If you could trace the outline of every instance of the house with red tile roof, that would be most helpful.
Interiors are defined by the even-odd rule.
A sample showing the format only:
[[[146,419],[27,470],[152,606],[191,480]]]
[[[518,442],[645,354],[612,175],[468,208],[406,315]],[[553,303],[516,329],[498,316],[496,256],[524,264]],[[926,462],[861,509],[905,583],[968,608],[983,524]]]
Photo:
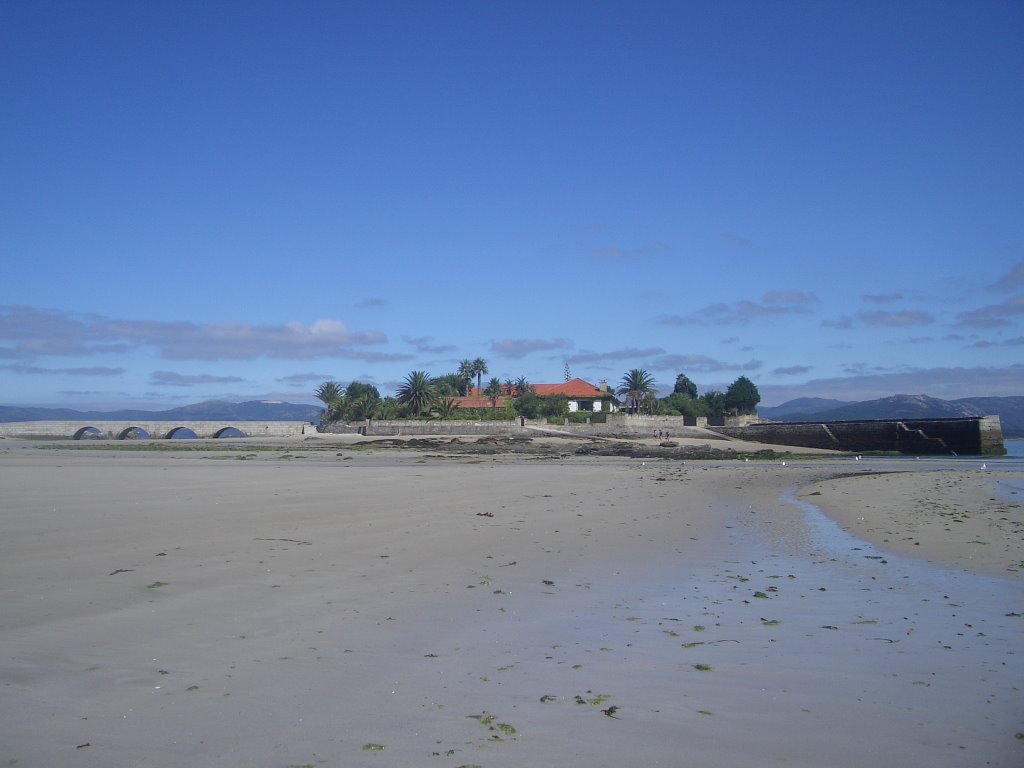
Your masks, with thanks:
[[[568,400],[569,412],[592,412],[604,411],[613,412],[617,410],[619,402],[615,395],[608,386],[606,382],[602,381],[596,386],[579,378],[574,378],[559,384],[539,384],[533,385],[537,395],[543,397],[547,396],[564,395]]]
[[[603,380],[596,386],[577,377],[565,382],[556,384],[536,384],[531,386],[540,397],[563,395],[567,398],[569,412],[617,412],[619,402],[614,393]],[[492,405],[491,398],[475,387],[470,387],[469,395],[452,398],[460,409],[502,409],[517,393],[504,391]]]

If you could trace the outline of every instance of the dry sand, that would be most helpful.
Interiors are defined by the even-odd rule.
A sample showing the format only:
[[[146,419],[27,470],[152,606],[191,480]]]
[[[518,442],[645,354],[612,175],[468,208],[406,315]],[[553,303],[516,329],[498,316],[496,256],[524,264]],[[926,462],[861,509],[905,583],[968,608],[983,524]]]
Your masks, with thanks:
[[[779,462],[677,462],[598,457],[446,456],[443,451],[364,452],[326,441],[260,450],[244,441],[199,451],[59,449],[0,440],[0,763],[21,766],[656,766],[1018,766],[1024,763],[1024,587],[1019,572],[1022,465],[1006,459],[978,464],[840,458]],[[960,532],[981,519],[989,545],[971,544]],[[819,504],[862,539],[854,539],[806,502]],[[939,523],[924,519],[932,497],[941,504]]]

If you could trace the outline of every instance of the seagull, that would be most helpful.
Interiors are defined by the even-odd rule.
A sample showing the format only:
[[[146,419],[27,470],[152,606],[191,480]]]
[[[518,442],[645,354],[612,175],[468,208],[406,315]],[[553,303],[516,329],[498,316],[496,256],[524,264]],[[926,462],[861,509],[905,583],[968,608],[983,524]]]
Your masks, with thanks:
[[[787,464],[784,460],[781,465],[783,467],[787,466]]]
[[[982,470],[987,470],[987,464],[985,463],[983,463],[980,468]]]

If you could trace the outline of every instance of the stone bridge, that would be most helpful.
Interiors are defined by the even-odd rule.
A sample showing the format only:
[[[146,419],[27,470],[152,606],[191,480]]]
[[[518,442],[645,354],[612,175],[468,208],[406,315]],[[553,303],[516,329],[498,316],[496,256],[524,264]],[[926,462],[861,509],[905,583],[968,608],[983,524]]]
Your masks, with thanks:
[[[169,439],[183,429],[191,430],[199,438],[221,438],[227,430],[237,430],[247,437],[282,437],[316,433],[316,427],[307,422],[263,421],[151,421],[147,420],[131,421],[58,421],[0,422],[0,437],[79,439],[93,437],[105,439],[125,439],[139,436],[138,430],[146,431],[150,439]]]

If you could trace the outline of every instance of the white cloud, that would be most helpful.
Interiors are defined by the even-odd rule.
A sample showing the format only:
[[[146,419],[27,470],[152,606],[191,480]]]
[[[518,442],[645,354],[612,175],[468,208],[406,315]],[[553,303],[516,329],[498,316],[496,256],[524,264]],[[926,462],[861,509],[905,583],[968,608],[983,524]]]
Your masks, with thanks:
[[[1016,264],[1005,274],[996,281],[991,287],[997,290],[1016,290],[1024,285],[1024,260]]]
[[[441,354],[448,354],[456,351],[457,347],[449,344],[434,344],[434,339],[430,336],[422,336],[418,337],[402,336],[403,341],[411,345],[416,349],[418,353]]]
[[[220,376],[201,374],[188,375],[167,371],[153,371],[150,376],[150,383],[159,386],[178,386],[185,387],[205,384],[236,383],[243,382],[242,378],[234,376]]]
[[[919,310],[886,311],[881,310],[865,311],[857,313],[857,319],[866,325],[890,327],[904,327],[930,324],[934,322],[934,318],[930,313]]]
[[[1024,314],[1024,294],[1018,294],[998,304],[985,306],[975,310],[960,313],[957,317],[959,325],[977,328],[987,328],[1004,327],[1013,325],[1013,319]]]
[[[810,306],[818,302],[818,298],[813,294],[797,290],[778,290],[765,293],[760,301],[741,300],[731,304],[721,302],[708,305],[688,315],[662,315],[655,319],[658,324],[672,326],[703,325],[707,326],[722,325],[746,325],[753,321],[765,318],[808,314],[812,312]]]
[[[28,359],[36,357],[125,353],[140,347],[154,348],[164,359],[183,360],[251,360],[261,358],[296,359],[341,357],[366,360],[399,360],[408,358],[357,351],[356,347],[386,343],[387,339],[383,333],[372,331],[350,332],[340,320],[322,319],[308,325],[294,321],[278,325],[256,325],[228,322],[201,324],[185,322],[124,320],[22,307],[0,307],[0,344],[6,343],[2,356],[9,359]]]
[[[664,353],[665,350],[659,347],[649,348],[626,348],[605,352],[590,352],[586,351],[568,356],[565,361],[573,364],[582,363],[594,363],[606,361],[637,360]]]
[[[505,357],[516,359],[522,358],[529,354],[536,352],[558,350],[571,348],[572,344],[570,340],[561,338],[545,339],[537,339],[508,339],[497,341],[492,341],[490,345],[490,352]]]
[[[119,368],[95,366],[91,367],[49,368],[19,364],[0,366],[1,370],[7,370],[13,373],[27,375],[63,375],[86,376],[118,376],[125,373],[125,369]]]
[[[650,363],[651,367],[657,370],[674,370],[678,372],[693,373],[709,373],[729,371],[755,371],[762,367],[761,361],[753,360],[742,363],[732,363],[718,360],[704,355],[688,354],[666,354],[653,359]]]

